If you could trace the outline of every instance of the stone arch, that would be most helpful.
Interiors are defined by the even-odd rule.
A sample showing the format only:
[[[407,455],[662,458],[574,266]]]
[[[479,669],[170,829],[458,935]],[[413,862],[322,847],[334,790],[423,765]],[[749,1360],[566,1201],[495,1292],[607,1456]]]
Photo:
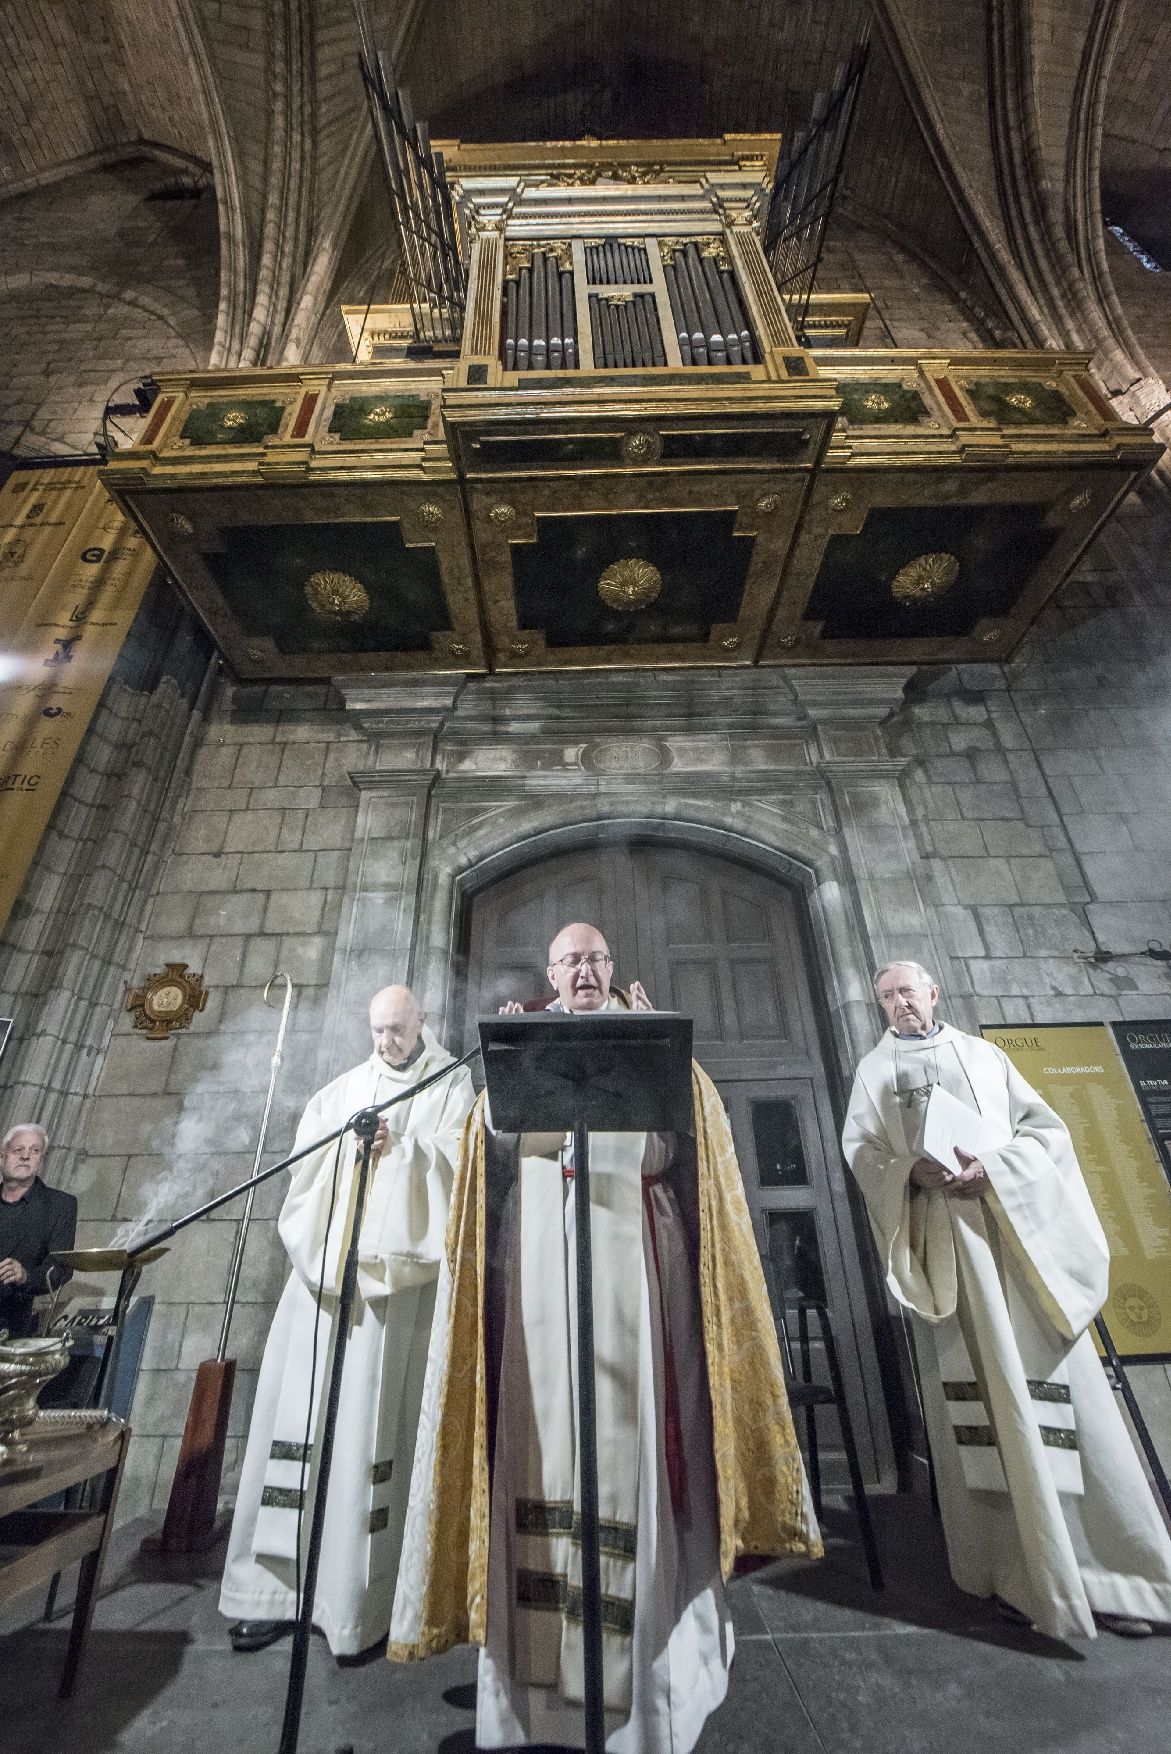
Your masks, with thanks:
[[[411,975],[430,1015],[449,1027],[462,994],[464,921],[473,896],[499,878],[552,854],[588,846],[619,828],[623,836],[707,851],[754,868],[802,896],[816,975],[834,1048],[834,1080],[847,1086],[858,1058],[874,1043],[874,1012],[869,990],[870,947],[840,850],[827,833],[779,813],[772,833],[726,826],[727,800],[719,810],[690,799],[680,807],[651,812],[643,799],[633,811],[615,797],[613,811],[599,816],[597,797],[579,802],[560,795],[541,810],[544,820],[517,837],[508,805],[484,814],[450,847],[437,835],[425,861],[410,959]]]

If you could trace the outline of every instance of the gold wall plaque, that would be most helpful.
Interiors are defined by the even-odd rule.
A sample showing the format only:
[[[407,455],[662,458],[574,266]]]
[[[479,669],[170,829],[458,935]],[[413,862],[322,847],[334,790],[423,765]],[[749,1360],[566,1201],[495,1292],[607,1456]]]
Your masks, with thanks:
[[[313,613],[327,620],[346,621],[362,619],[369,611],[370,603],[367,591],[357,579],[344,572],[328,569],[312,573],[304,584],[304,595]]]
[[[208,995],[200,974],[190,972],[186,962],[167,962],[163,971],[147,976],[142,986],[127,989],[123,1009],[134,1014],[134,1029],[144,1031],[147,1040],[166,1040],[172,1031],[187,1028],[195,1014],[204,1010]]]
[[[896,573],[891,585],[891,594],[897,601],[914,603],[931,602],[946,594],[955,585],[960,570],[958,558],[946,551],[922,554],[905,565]]]
[[[609,565],[600,576],[597,587],[599,597],[610,607],[622,612],[631,612],[645,606],[658,598],[662,589],[662,578],[658,569],[647,561],[635,558],[625,558]]]

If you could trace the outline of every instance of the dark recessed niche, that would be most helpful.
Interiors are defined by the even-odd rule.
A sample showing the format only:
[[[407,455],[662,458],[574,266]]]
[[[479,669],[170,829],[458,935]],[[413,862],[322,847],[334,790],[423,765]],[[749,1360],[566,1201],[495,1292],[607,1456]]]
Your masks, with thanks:
[[[753,538],[733,535],[737,511],[728,510],[537,516],[537,542],[515,545],[511,548],[517,620],[520,628],[544,632],[548,648],[584,646],[706,642],[712,627],[738,620],[753,547]],[[632,611],[614,610],[599,597],[598,582],[607,566],[624,559],[646,560],[660,572],[663,587],[653,602]]]

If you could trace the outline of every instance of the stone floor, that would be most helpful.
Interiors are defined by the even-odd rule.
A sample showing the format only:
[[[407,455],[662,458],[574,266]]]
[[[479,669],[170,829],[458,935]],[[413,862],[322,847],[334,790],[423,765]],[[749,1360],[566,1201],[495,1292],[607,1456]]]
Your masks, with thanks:
[[[962,1596],[948,1582],[937,1525],[921,1500],[900,1498],[875,1505],[889,1586],[881,1597],[869,1592],[847,1513],[829,1511],[828,1558],[818,1566],[777,1565],[733,1585],[738,1648],[727,1704],[707,1725],[698,1754],[765,1750],[774,1754],[1166,1754],[1171,1716],[1171,1642],[1161,1636],[1137,1643],[1109,1635],[1076,1649],[1007,1627],[985,1605]],[[137,1557],[141,1522],[119,1532],[74,1700],[63,1707],[55,1700],[67,1620],[36,1624],[43,1597],[30,1592],[0,1620],[0,1743],[6,1754],[176,1754],[257,1754],[278,1747],[289,1644],[247,1657],[231,1653],[216,1608],[216,1560],[144,1564]],[[342,1671],[318,1639],[313,1640],[300,1748],[307,1754],[472,1754],[475,1656],[466,1648],[426,1664],[400,1669],[380,1660]]]

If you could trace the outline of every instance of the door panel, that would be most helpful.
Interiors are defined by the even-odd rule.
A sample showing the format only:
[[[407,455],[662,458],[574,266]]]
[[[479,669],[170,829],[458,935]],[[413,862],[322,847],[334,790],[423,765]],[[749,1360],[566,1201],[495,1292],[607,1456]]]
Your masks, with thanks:
[[[850,1213],[841,1176],[835,1138],[832,1158],[826,1148],[812,1079],[720,1080],[719,1089],[727,1109],[775,1314],[797,1295],[828,1301],[863,1469],[870,1479],[878,1476],[886,1421],[881,1395],[874,1406],[867,1385],[879,1386],[878,1367],[861,1284]],[[825,1414],[827,1479],[845,1484],[846,1473],[835,1421]],[[810,1324],[815,1381],[828,1381],[818,1324],[815,1318]],[[791,1310],[787,1319],[791,1341],[797,1333]],[[858,1297],[851,1296],[852,1282],[858,1286]]]
[[[798,1053],[808,1059],[810,1041],[801,1012],[801,991],[793,992],[783,975],[801,956],[791,898],[783,888],[731,862],[703,854],[654,846],[634,849],[633,859],[640,955],[655,984],[644,974],[643,981],[655,1002],[691,1011],[682,994],[706,992],[719,996],[695,1012],[696,1054],[710,1071],[741,1058],[746,1049],[771,1061]],[[655,999],[655,990],[679,999]]]
[[[566,854],[507,878],[476,898],[472,911],[465,1026],[467,1046],[475,1039],[476,1017],[492,1013],[509,1000],[527,1001],[545,996],[550,991],[546,973],[548,945],[557,931],[571,921],[602,922],[617,970],[635,967],[632,882],[628,858],[603,858],[591,852]]]
[[[512,999],[527,1000],[548,992],[545,968],[549,940],[568,920],[587,919],[607,936],[620,986],[640,978],[654,1004],[692,1017],[696,1057],[717,1083],[728,1112],[774,1309],[805,1274],[821,1275],[828,1296],[864,1473],[873,1481],[891,1468],[891,1443],[829,1089],[820,1055],[816,1013],[806,963],[797,899],[785,886],[733,861],[687,849],[606,839],[605,847],[557,855],[499,881],[472,899],[464,1039],[473,1041],[476,1017]],[[826,1482],[845,1477],[833,1409],[818,1415]],[[815,1373],[825,1372],[820,1344],[814,1344]]]

